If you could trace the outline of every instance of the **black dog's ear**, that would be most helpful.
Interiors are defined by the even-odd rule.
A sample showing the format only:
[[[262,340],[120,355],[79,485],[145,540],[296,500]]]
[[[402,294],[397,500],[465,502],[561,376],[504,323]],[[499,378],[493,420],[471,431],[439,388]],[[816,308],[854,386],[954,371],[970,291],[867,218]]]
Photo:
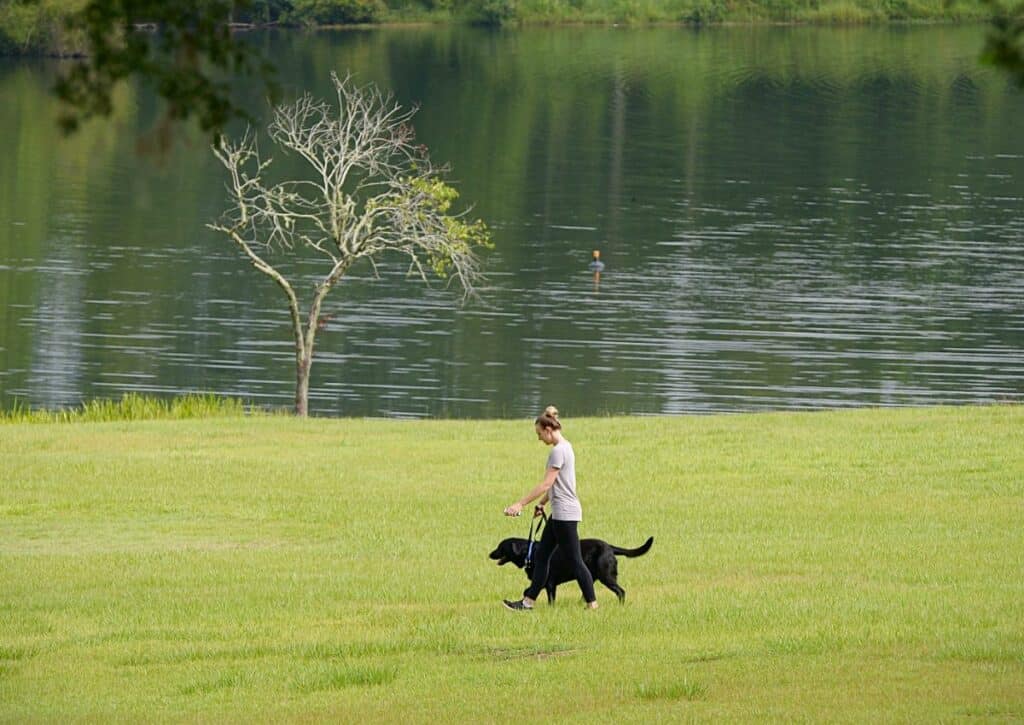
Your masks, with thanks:
[[[515,557],[514,562],[518,568],[523,568],[525,565],[525,561],[528,551],[528,544],[523,542],[512,542],[512,550]]]

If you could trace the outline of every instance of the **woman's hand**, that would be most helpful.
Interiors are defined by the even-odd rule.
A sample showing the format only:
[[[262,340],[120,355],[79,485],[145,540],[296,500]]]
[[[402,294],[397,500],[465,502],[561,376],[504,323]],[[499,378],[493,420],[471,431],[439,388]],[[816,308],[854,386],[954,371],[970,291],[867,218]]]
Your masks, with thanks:
[[[507,516],[519,516],[522,510],[523,505],[517,502],[509,506],[504,509],[504,514]]]
[[[539,517],[544,515],[544,504],[537,504],[534,509],[534,518]]]

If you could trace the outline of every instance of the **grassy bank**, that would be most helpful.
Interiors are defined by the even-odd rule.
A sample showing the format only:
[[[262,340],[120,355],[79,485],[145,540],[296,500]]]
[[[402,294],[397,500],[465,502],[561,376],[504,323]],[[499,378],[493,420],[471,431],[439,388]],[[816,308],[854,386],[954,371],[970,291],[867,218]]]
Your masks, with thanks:
[[[793,23],[848,24],[918,21],[931,22],[958,22],[986,20],[992,16],[991,8],[980,0],[389,0],[295,0],[291,2],[255,2],[247,13],[238,13],[235,19],[242,23],[310,28],[361,24],[466,23],[493,25],[553,23],[631,24],[666,23],[708,24],[721,23]],[[85,5],[85,0],[42,0],[29,4],[0,0],[0,55],[77,55],[87,48],[81,33],[65,29],[66,17]]]
[[[148,719],[389,721],[519,721],[535,712],[546,720],[640,722],[672,720],[950,721],[976,716],[1004,720],[1024,718],[1024,538],[1024,406],[994,407],[641,419],[567,419],[565,431],[576,447],[585,518],[581,533],[630,547],[656,537],[647,557],[619,562],[626,606],[599,585],[600,611],[583,612],[574,585],[563,585],[559,603],[524,616],[501,610],[499,600],[523,589],[523,572],[494,566],[485,556],[500,538],[527,533],[528,521],[501,517],[500,509],[539,478],[545,453],[528,422],[301,421],[285,417],[0,426],[0,721]]]
[[[973,0],[957,0],[948,3],[935,0],[620,0],[489,0],[491,5],[509,5],[504,11],[512,21],[562,23],[569,22],[642,24],[647,23],[734,24],[782,23],[825,24],[860,24],[915,21],[922,22],[957,22],[986,20],[992,12],[983,2]]]
[[[0,424],[19,424],[138,421],[143,420],[182,420],[202,418],[233,417],[263,413],[247,405],[242,400],[208,395],[186,395],[173,398],[161,398],[130,393],[117,400],[101,399],[86,401],[78,406],[53,410],[32,408],[17,402],[8,410],[0,410]]]

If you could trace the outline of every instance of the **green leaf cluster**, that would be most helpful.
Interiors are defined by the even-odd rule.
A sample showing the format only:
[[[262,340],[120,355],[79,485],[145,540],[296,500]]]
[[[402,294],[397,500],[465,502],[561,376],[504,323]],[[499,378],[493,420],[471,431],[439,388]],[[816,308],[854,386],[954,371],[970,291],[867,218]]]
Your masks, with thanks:
[[[485,222],[480,219],[469,221],[460,216],[449,213],[453,204],[460,196],[457,190],[438,177],[414,177],[407,180],[420,206],[421,214],[434,214],[439,218],[444,227],[445,236],[448,243],[442,247],[434,247],[427,255],[429,266],[439,278],[446,278],[452,273],[457,257],[472,254],[475,249],[492,249],[494,245]]]

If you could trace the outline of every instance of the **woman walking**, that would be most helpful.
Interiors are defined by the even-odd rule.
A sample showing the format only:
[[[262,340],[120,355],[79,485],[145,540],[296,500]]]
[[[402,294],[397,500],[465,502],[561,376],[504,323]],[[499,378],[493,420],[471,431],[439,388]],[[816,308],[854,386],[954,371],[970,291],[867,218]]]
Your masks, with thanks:
[[[542,515],[546,502],[551,501],[551,514],[535,552],[531,584],[524,592],[523,599],[515,601],[504,600],[504,605],[511,610],[531,610],[547,580],[550,558],[557,547],[571,563],[588,608],[597,609],[592,576],[583,561],[578,534],[578,525],[582,518],[582,508],[576,493],[575,460],[571,444],[563,437],[557,409],[549,405],[535,422],[538,439],[553,448],[548,458],[544,479],[520,500],[505,508],[504,513],[508,516],[518,516],[525,506],[540,498],[534,510],[534,517]]]

